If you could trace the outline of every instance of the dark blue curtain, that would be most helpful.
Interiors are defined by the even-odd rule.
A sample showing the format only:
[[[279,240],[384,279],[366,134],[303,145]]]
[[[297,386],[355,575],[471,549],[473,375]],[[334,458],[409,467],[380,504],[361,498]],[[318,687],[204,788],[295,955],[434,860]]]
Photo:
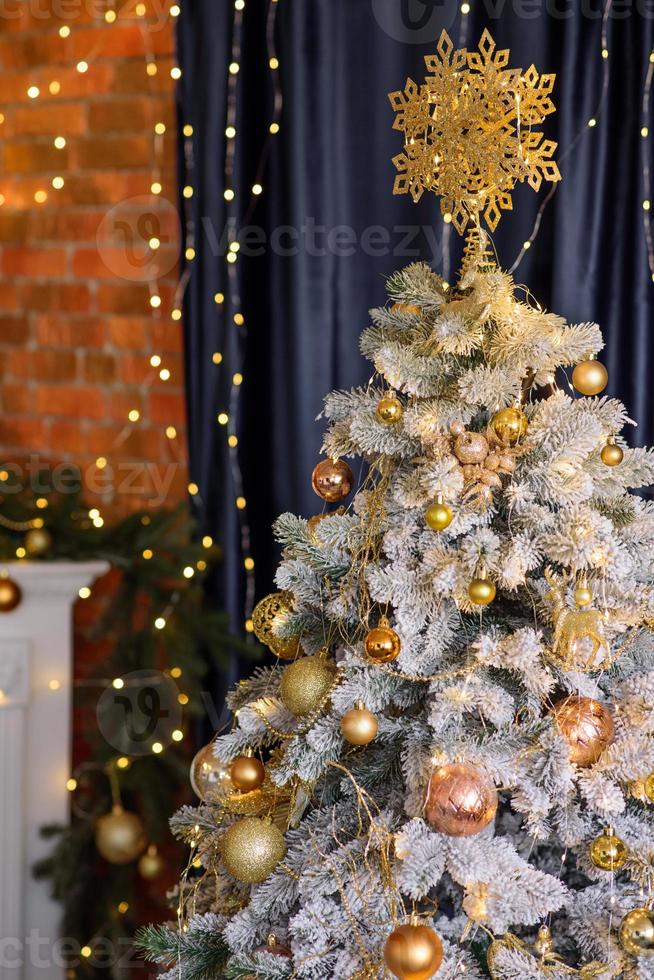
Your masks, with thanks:
[[[454,277],[461,248],[450,228],[445,231],[433,196],[414,207],[408,196],[392,197],[393,157],[401,148],[387,94],[424,75],[423,56],[432,51],[443,26],[457,42],[474,48],[484,27],[489,27],[499,46],[512,48],[511,64],[556,73],[556,114],[544,124],[548,135],[558,140],[563,180],[544,213],[540,233],[515,274],[543,304],[573,321],[598,320],[605,334],[611,393],[622,397],[639,425],[634,441],[653,442],[651,379],[654,294],[643,228],[644,182],[641,155],[651,144],[641,136],[641,105],[654,35],[652,4],[614,0],[606,24],[609,58],[601,57],[603,0],[472,0],[468,16],[449,0],[278,0],[276,36],[284,104],[279,135],[268,136],[273,94],[265,47],[269,0],[246,0],[239,76],[235,191],[245,210],[258,161],[268,141],[264,188],[248,221],[266,241],[265,247],[242,247],[237,265],[240,293],[235,299],[226,279],[224,185],[226,94],[234,11],[232,0],[194,0],[183,5],[180,21],[181,122],[194,124],[192,151],[183,151],[181,183],[191,182],[196,190],[190,204],[197,249],[186,297],[186,343],[191,471],[201,493],[195,500],[201,524],[224,549],[225,561],[216,590],[239,630],[243,621],[243,547],[234,500],[239,493],[218,413],[228,408],[233,373],[244,374],[238,418],[239,458],[251,529],[258,598],[271,590],[277,555],[269,526],[278,513],[287,509],[308,516],[322,508],[310,487],[310,472],[319,458],[322,424],[316,421],[326,391],[363,382],[371,371],[357,350],[369,307],[385,302],[384,276],[419,257]],[[520,187],[494,238],[502,266],[510,267],[531,231],[543,195]],[[606,69],[611,73],[603,109],[597,113]],[[233,312],[243,312],[245,329],[234,325]],[[228,297],[221,308],[213,300],[216,291]],[[218,366],[211,361],[216,350],[224,356]]]

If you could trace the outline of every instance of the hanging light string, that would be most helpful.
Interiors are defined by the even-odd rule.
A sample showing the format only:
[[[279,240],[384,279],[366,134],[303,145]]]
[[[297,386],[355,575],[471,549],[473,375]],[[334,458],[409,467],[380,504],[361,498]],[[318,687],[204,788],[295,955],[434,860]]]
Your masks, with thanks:
[[[649,157],[649,132],[652,86],[654,75],[654,48],[649,55],[642,104],[642,113],[640,135],[642,140],[641,147],[643,178],[643,189],[644,197],[642,205],[643,211],[643,223],[650,275],[654,283],[654,238],[652,230],[651,199],[652,201],[651,169]]]

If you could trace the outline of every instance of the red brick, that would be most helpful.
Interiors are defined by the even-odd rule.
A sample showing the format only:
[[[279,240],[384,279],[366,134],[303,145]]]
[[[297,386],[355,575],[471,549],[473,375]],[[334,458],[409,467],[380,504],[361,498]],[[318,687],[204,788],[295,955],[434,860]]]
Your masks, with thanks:
[[[42,105],[40,101],[37,103],[22,107],[17,107],[13,114],[12,121],[12,132],[19,135],[26,134],[42,135],[48,137],[51,144],[55,135],[65,135],[83,133],[86,127],[86,114],[85,107],[79,103],[64,103],[52,105]],[[58,155],[62,151],[57,150]]]
[[[113,282],[99,285],[97,298],[98,308],[101,312],[122,314],[145,313],[151,309],[149,302],[150,294],[148,287],[140,284],[117,284]]]
[[[109,101],[105,100],[91,104],[89,108],[89,130],[102,133],[132,131],[139,132],[153,132],[154,122],[163,122],[171,129],[175,124],[175,112],[173,103],[162,99],[155,100],[148,96],[138,96]]]
[[[27,452],[40,449],[46,443],[47,425],[44,419],[0,418],[0,445],[11,447],[23,447]]]
[[[32,400],[32,396],[29,387],[23,383],[18,385],[5,382],[1,388],[2,412],[4,416],[10,415],[26,414],[31,410]]]
[[[151,332],[153,349],[155,349],[159,352],[177,352],[181,350],[183,346],[183,329],[180,321],[158,320],[153,322]]]
[[[121,355],[119,363],[119,376],[124,383],[128,385],[141,385],[151,378],[155,369],[150,365],[148,357],[142,353],[140,354],[133,354]]]
[[[123,426],[114,424],[110,425],[90,425],[86,433],[87,443],[89,449],[95,456],[100,455],[111,455],[113,458],[117,448],[118,442],[123,432]]]
[[[51,425],[49,435],[49,445],[52,450],[58,454],[62,453],[76,456],[86,451],[87,445],[86,434],[82,432],[78,421],[73,422],[55,421]]]
[[[84,378],[87,382],[99,384],[108,384],[114,381],[116,374],[116,369],[115,358],[111,355],[98,352],[87,352],[84,359]]]
[[[103,346],[105,335],[105,323],[103,319],[84,318],[78,321],[68,316],[39,315],[36,320],[36,338],[42,346],[80,348],[96,348]]]
[[[0,317],[0,344],[20,344],[24,343],[29,339],[30,333],[29,323],[26,317],[6,317]],[[0,296],[4,290],[0,286]]]
[[[118,138],[112,137],[83,139],[75,142],[71,154],[73,165],[79,169],[95,169],[102,170],[107,168],[124,169],[152,168],[155,158],[154,154],[153,139],[148,135],[132,135]],[[33,166],[29,169],[39,169]]]
[[[110,392],[109,401],[109,412],[111,418],[126,425],[130,424],[128,416],[130,411],[137,409],[143,417],[143,397],[140,388],[124,389],[115,389]]]
[[[14,311],[18,309],[18,290],[15,282],[3,281],[0,280],[0,311]]]
[[[58,248],[40,249],[25,247],[5,247],[2,256],[2,270],[4,274],[23,276],[28,275],[35,278],[51,277],[55,278],[63,276],[66,272],[67,260],[66,251]]]
[[[143,318],[127,317],[107,317],[108,332],[112,342],[118,347],[144,350],[146,345],[146,332],[148,321]]]
[[[67,310],[73,312],[84,312],[90,309],[91,301],[91,294],[87,285],[76,283],[48,282],[44,283],[21,283],[18,290],[18,296],[21,306],[26,309],[39,311],[56,310]]]
[[[106,412],[106,404],[104,394],[93,387],[68,387],[61,385],[41,385],[37,388],[35,404],[37,412],[46,415],[67,416],[81,418],[91,418],[96,419],[104,417]]]
[[[141,68],[144,49],[143,33],[140,24],[135,20],[122,26],[118,23],[110,29],[104,27],[76,30],[71,36],[73,55],[76,60],[88,57],[88,52],[92,50],[95,58],[117,58],[119,66],[123,59],[140,56]],[[167,53],[170,49],[170,39],[166,31],[148,31],[148,45],[154,53]]]
[[[152,422],[163,424],[174,423],[179,419],[184,417],[185,412],[183,394],[177,393],[158,391],[151,391],[149,398],[149,416]]]
[[[12,173],[48,173],[57,172],[67,168],[67,150],[57,150],[51,141],[38,143],[33,140],[21,143],[15,142],[5,144],[2,149],[2,160],[4,170]]]

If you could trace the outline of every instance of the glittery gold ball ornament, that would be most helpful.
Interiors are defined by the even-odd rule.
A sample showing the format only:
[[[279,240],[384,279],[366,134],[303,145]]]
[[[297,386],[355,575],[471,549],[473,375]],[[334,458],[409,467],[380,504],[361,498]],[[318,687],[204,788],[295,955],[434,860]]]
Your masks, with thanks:
[[[253,631],[258,640],[265,645],[277,656],[281,659],[292,660],[297,656],[301,649],[299,637],[282,638],[278,636],[275,631],[293,611],[292,598],[288,592],[275,592],[265,597],[257,603],[252,614],[252,621]]]
[[[352,471],[348,464],[342,460],[326,459],[317,464],[312,473],[312,486],[315,493],[323,499],[329,502],[339,502],[349,495],[352,489],[354,479]]]
[[[52,544],[52,537],[49,531],[44,528],[40,527],[30,529],[25,535],[24,542],[24,546],[29,556],[34,557],[44,554],[49,550]]]
[[[436,932],[430,927],[421,923],[413,916],[411,922],[396,928],[389,936],[384,946],[384,961],[391,973],[400,980],[427,980],[435,975],[441,965],[443,957],[443,949],[441,941]]]
[[[642,907],[629,911],[622,920],[619,929],[619,938],[622,948],[630,955],[636,957],[654,955],[654,915],[651,909]]]
[[[468,763],[453,763],[441,767],[433,773],[429,782],[425,804],[425,815],[427,820],[434,829],[450,836],[465,837],[474,835],[480,832],[492,822],[496,815],[498,804],[498,793],[492,781],[483,771]]]
[[[643,782],[643,789],[645,796],[650,803],[654,803],[654,773],[650,773]]]
[[[521,408],[517,407],[509,407],[496,412],[490,420],[489,429],[498,440],[505,446],[514,446],[525,436],[528,428],[528,420]]]
[[[387,619],[383,617],[378,626],[370,630],[365,637],[364,644],[366,655],[372,660],[378,663],[386,663],[394,661],[399,655],[401,651],[401,641],[399,636],[390,626]]]
[[[356,706],[346,713],[341,719],[340,728],[341,733],[346,741],[355,746],[364,746],[370,743],[376,737],[378,729],[378,721],[374,714],[366,708],[362,702],[358,702]]]
[[[468,594],[471,601],[476,605],[485,606],[492,602],[496,595],[496,587],[492,581],[482,574],[471,581],[468,587]]]
[[[614,726],[612,716],[608,707],[588,697],[570,696],[559,702],[553,709],[555,720],[561,733],[569,745],[571,763],[583,767],[588,767],[595,763],[602,753],[614,741]]]
[[[431,504],[425,513],[425,520],[427,524],[432,530],[441,531],[447,528],[452,522],[454,515],[450,506],[443,502],[441,494],[435,503]]]
[[[146,880],[154,880],[162,874],[165,868],[165,861],[159,853],[155,845],[151,844],[145,853],[140,858],[137,865],[138,871],[141,877]]]
[[[20,587],[14,580],[7,576],[0,576],[0,614],[5,613],[9,613],[16,609],[22,600],[22,591]]]
[[[403,408],[402,404],[397,398],[388,396],[381,399],[376,406],[376,416],[379,421],[385,424],[390,425],[400,421],[403,414]]]
[[[613,829],[609,827],[605,832],[593,840],[590,846],[589,854],[591,861],[596,868],[606,871],[616,871],[624,867],[628,856],[628,849],[624,842],[614,834]]]
[[[464,431],[456,436],[453,448],[454,453],[459,462],[465,465],[477,465],[483,462],[487,457],[489,453],[489,444],[483,433]],[[454,425],[450,428],[454,429]]]
[[[234,791],[230,776],[230,765],[215,757],[213,750],[213,743],[210,743],[198,751],[192,762],[189,777],[192,790],[203,802],[212,803],[219,802]]]
[[[608,382],[608,373],[605,367],[601,363],[596,360],[586,360],[576,365],[573,371],[572,378],[572,382],[574,387],[580,394],[588,396],[595,396],[602,392],[605,388]]]
[[[611,437],[601,451],[601,459],[604,464],[610,467],[618,466],[624,460],[624,453],[621,447],[616,444],[614,439]]]
[[[105,860],[112,864],[123,865],[134,861],[144,849],[147,843],[143,825],[138,815],[124,810],[121,805],[115,805],[110,813],[98,818],[95,828],[95,842],[98,851]]]
[[[307,656],[299,659],[285,669],[281,679],[280,696],[285,705],[294,715],[301,717],[310,714],[319,709],[334,684],[337,672],[336,665],[324,656]]]
[[[251,750],[247,750],[245,754],[237,758],[232,764],[230,770],[230,776],[232,784],[236,790],[243,792],[251,792],[261,787],[265,778],[265,768],[261,760],[255,757]]]
[[[282,832],[269,820],[256,817],[247,817],[237,821],[224,834],[220,843],[220,853],[224,864],[228,872],[239,881],[249,884],[261,883],[270,876],[285,857],[287,848]]]

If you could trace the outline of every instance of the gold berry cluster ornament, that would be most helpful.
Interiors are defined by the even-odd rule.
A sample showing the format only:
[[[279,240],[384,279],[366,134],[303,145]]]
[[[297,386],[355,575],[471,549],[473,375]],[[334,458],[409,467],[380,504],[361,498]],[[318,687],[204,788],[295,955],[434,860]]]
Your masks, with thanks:
[[[112,864],[123,865],[134,861],[144,849],[147,843],[143,825],[138,815],[124,810],[120,804],[116,804],[110,813],[99,817],[95,826],[95,842],[98,851],[105,860]]]
[[[594,396],[599,394],[606,388],[608,381],[608,373],[605,367],[599,361],[590,359],[581,362],[575,366],[572,376],[572,382],[575,389],[581,394],[587,396]]]
[[[269,818],[246,817],[237,821],[224,833],[220,843],[220,854],[227,871],[240,882],[250,884],[263,882],[272,874],[284,858],[287,850],[283,834]]]
[[[22,599],[22,591],[20,587],[8,574],[0,575],[0,614],[9,613],[16,609],[19,605]]]
[[[620,465],[624,458],[624,453],[621,447],[616,444],[614,436],[610,436],[607,441],[606,445],[602,448],[600,456],[603,463],[610,467],[614,467]]]
[[[165,862],[163,858],[159,853],[156,845],[150,844],[145,852],[140,858],[137,866],[140,876],[145,880],[154,880],[162,874],[165,868]]]
[[[378,728],[378,721],[374,714],[366,708],[363,702],[359,702],[341,718],[340,731],[345,740],[354,746],[364,746],[373,741],[377,734]]]
[[[352,489],[354,480],[352,470],[345,461],[338,459],[326,459],[317,464],[312,473],[312,486],[315,493],[320,497],[328,502],[339,502],[349,495]]]
[[[318,655],[302,657],[286,668],[282,676],[280,687],[280,695],[283,702],[290,712],[299,718],[312,714],[320,708],[332,689],[338,672],[335,663],[327,658],[326,651]]]
[[[284,592],[275,592],[265,597],[257,603],[252,614],[252,623],[253,631],[257,639],[281,659],[292,660],[297,656],[301,649],[299,637],[282,638],[277,635],[276,630],[293,612],[292,597],[290,593]]]
[[[401,641],[399,635],[391,628],[387,617],[383,616],[380,620],[378,626],[370,630],[365,637],[364,646],[367,657],[377,663],[387,663],[396,660],[401,651]]]
[[[443,957],[442,943],[438,935],[431,927],[421,923],[415,914],[408,924],[401,925],[394,929],[387,939],[384,946],[384,962],[393,975],[400,980],[428,980],[436,974],[441,965]]]
[[[612,827],[607,827],[605,831],[591,842],[589,853],[590,859],[593,865],[600,870],[607,871],[617,871],[625,866],[628,856],[628,850],[626,845],[614,832]]]
[[[452,454],[460,466],[464,485],[463,501],[479,507],[485,507],[493,500],[493,491],[502,489],[502,477],[513,474],[517,458],[524,450],[523,446],[502,441],[494,431],[490,423],[485,433],[466,430],[462,422],[453,422],[450,427]]]
[[[501,409],[493,415],[489,423],[489,431],[499,444],[506,447],[514,447],[524,438],[528,429],[528,421],[522,409],[518,406]]]
[[[401,402],[394,396],[384,396],[377,404],[376,409],[376,416],[379,421],[386,425],[390,425],[395,424],[401,420],[404,410]]]
[[[448,504],[444,503],[443,496],[440,492],[435,502],[428,507],[425,513],[425,521],[430,528],[435,531],[441,531],[446,529],[452,522],[454,515],[452,509]]]
[[[620,924],[619,931],[619,938],[622,948],[631,956],[637,957],[654,955],[654,915],[651,909],[647,907],[641,907],[632,910],[625,915]]]
[[[212,741],[198,751],[191,764],[189,778],[192,790],[201,801],[207,803],[216,803],[222,801],[234,791],[230,775],[230,765],[215,756],[213,750],[214,746]]]
[[[238,792],[252,792],[262,786],[265,778],[265,768],[261,760],[255,757],[252,749],[248,748],[243,755],[234,760],[230,769],[230,779],[233,786]]]
[[[465,837],[478,834],[494,820],[498,805],[498,793],[492,781],[483,771],[472,765],[465,763],[452,763],[439,768],[431,775],[424,806],[426,819],[435,830],[449,836]]]
[[[496,593],[496,586],[489,578],[486,570],[482,569],[479,573],[470,583],[468,587],[468,594],[470,599],[473,604],[483,607],[489,604],[495,599]]]
[[[587,697],[569,696],[556,704],[553,710],[554,718],[560,732],[568,744],[570,761],[575,765],[586,767],[593,765],[614,740],[614,725],[611,711],[606,705]]]

